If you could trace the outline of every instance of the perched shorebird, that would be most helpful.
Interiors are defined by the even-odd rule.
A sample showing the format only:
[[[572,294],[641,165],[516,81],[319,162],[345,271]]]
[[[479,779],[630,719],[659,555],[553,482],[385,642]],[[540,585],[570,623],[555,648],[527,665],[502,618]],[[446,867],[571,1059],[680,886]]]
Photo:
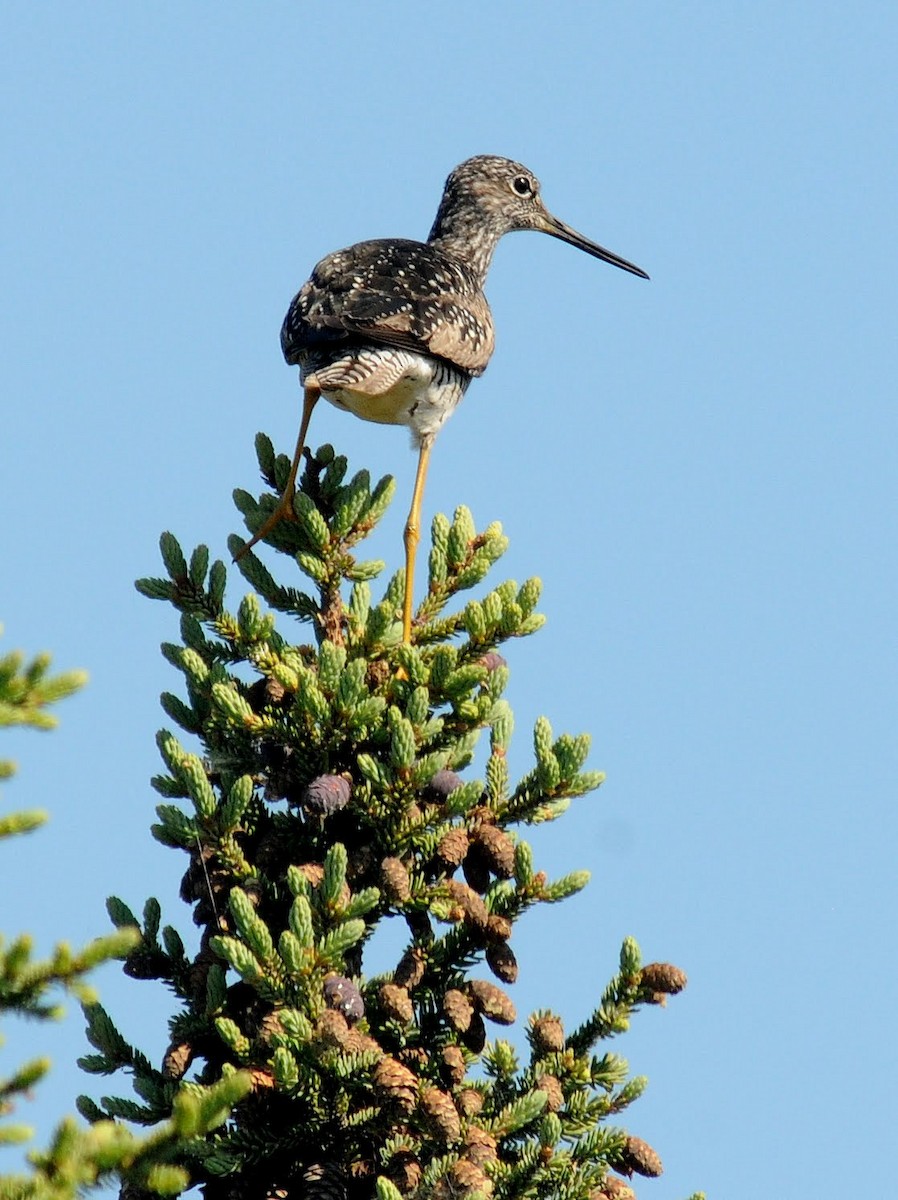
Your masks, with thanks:
[[[411,635],[415,560],[420,534],[420,513],[430,454],[437,433],[461,400],[471,380],[484,372],[494,349],[494,323],[483,289],[496,244],[504,234],[518,229],[544,232],[628,272],[647,279],[645,271],[584,237],[551,214],[541,199],[539,181],[525,166],[502,157],[482,155],[468,159],[450,173],[427,243],[401,239],[367,240],[324,257],[291,303],[280,334],[285,361],[299,366],[304,395],[301,424],[287,484],[277,506],[235,557],[239,559],[287,516],[292,516],[295,483],[312,412],[320,397],[368,421],[409,426],[420,455],[404,540],[406,554],[403,637],[409,643]]]

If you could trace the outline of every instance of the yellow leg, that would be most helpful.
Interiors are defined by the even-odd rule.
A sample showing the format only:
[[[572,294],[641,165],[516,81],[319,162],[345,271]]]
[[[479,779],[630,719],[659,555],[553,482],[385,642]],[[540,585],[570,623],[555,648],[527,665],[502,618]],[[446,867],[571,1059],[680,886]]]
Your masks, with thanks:
[[[300,429],[287,483],[277,505],[252,538],[243,545],[234,556],[234,561],[238,561],[255,545],[261,540],[286,516],[292,516],[292,504],[295,491],[295,483],[304,447],[312,412],[320,396],[320,390],[316,385],[307,384],[304,389],[303,408]]]
[[[405,587],[403,614],[403,641],[410,644],[413,606],[414,574],[417,549],[420,538],[420,514],[430,455],[434,438],[433,434],[422,437],[421,441],[417,471],[411,506],[404,533],[404,540],[406,556]]]

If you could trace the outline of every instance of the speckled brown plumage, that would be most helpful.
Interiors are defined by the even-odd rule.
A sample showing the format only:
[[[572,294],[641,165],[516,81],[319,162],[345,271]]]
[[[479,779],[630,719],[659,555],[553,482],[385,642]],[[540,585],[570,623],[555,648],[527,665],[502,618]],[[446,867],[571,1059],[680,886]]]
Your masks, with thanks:
[[[281,344],[287,363],[301,365],[311,357],[320,362],[329,354],[373,343],[437,357],[472,377],[483,374],[495,345],[492,316],[479,279],[464,261],[452,258],[429,244],[406,240],[378,240],[363,242],[325,257],[314,269],[310,278],[292,302],[282,329]]]
[[[572,231],[548,213],[541,199],[539,180],[520,163],[494,156],[476,156],[459,165],[447,179],[436,219],[426,243],[402,239],[367,240],[324,257],[291,303],[281,331],[281,347],[288,363],[300,365],[303,382],[313,381],[329,401],[368,420],[409,425],[417,441],[438,429],[461,399],[471,379],[484,372],[495,347],[493,318],[483,290],[496,245],[503,235],[514,230],[531,229],[549,233],[641,276],[644,272]]]
[[[644,271],[585,238],[550,214],[541,199],[539,181],[526,167],[509,159],[484,155],[465,160],[449,175],[428,241],[389,239],[364,241],[322,258],[292,301],[281,330],[281,346],[288,364],[299,366],[304,392],[303,418],[287,485],[276,508],[235,556],[239,559],[291,511],[296,475],[311,415],[319,397],[368,421],[408,426],[419,452],[418,472],[406,532],[406,591],[403,612],[403,639],[410,641],[412,618],[412,582],[419,531],[421,502],[433,439],[463,397],[471,380],[484,372],[496,345],[493,319],[483,288],[496,245],[504,233],[527,229],[547,233],[613,265],[647,279]]]

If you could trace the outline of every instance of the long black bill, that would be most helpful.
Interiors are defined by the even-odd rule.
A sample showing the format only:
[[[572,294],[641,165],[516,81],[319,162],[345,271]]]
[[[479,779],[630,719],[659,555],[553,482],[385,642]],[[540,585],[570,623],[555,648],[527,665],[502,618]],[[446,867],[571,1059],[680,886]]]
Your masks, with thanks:
[[[651,278],[646,272],[634,264],[595,243],[570,227],[549,213],[545,213],[545,223],[541,225],[541,231],[568,243],[581,250],[614,266],[645,279]]]

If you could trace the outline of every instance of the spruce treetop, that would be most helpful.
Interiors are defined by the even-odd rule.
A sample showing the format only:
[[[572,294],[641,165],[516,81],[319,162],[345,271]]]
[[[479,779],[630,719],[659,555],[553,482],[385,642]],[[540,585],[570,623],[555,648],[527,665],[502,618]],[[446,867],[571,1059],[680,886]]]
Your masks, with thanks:
[[[465,603],[462,595],[481,584],[508,544],[497,522],[478,532],[467,508],[432,520],[427,590],[415,614],[411,643],[402,641],[403,575],[399,571],[374,593],[385,564],[357,557],[356,549],[382,517],[393,493],[392,480],[348,473],[347,461],[325,445],[308,457],[290,520],[275,525],[266,540],[306,582],[281,583],[254,553],[243,556],[238,567],[253,589],[232,613],[225,608],[227,569],[200,546],[187,557],[171,533],[160,540],[167,577],[137,581],[143,594],[172,603],[181,612],[181,640],[162,649],[183,677],[183,694],[165,693],[162,706],[181,734],[163,730],[157,739],[166,770],[152,782],[161,795],[155,837],[188,856],[182,892],[200,932],[193,952],[150,900],[140,921],[122,901],[109,902],[115,925],[141,930],[125,968],[133,977],[164,980],[176,997],[169,1048],[159,1068],[127,1044],[98,1006],[90,1013],[90,1072],[132,1071],[139,1100],[81,1101],[84,1115],[154,1124],[166,1118],[180,1095],[244,1073],[252,1085],[225,1125],[185,1146],[178,1162],[208,1198],[326,1197],[331,1200],[559,1197],[580,1200],[633,1194],[623,1176],[660,1174],[657,1152],[614,1122],[646,1086],[619,1056],[597,1045],[625,1031],[636,1008],[662,1004],[686,984],[682,972],[668,964],[642,964],[635,941],[625,939],[617,971],[593,1010],[570,1032],[550,1008],[530,1015],[524,1053],[486,1031],[519,1021],[510,991],[521,969],[512,945],[515,922],[534,905],[562,901],[588,883],[584,870],[549,881],[521,831],[559,816],[604,777],[586,766],[589,736],[556,735],[545,717],[533,729],[534,767],[513,783],[506,761],[514,719],[504,693],[510,669],[499,648],[540,628],[539,580],[506,581]],[[373,971],[365,956],[372,934],[384,920],[403,921],[407,937],[395,963]],[[256,445],[263,479],[279,494],[291,466],[261,434]],[[236,492],[234,500],[253,526],[274,501]],[[488,744],[481,778],[470,773],[480,738]]]

